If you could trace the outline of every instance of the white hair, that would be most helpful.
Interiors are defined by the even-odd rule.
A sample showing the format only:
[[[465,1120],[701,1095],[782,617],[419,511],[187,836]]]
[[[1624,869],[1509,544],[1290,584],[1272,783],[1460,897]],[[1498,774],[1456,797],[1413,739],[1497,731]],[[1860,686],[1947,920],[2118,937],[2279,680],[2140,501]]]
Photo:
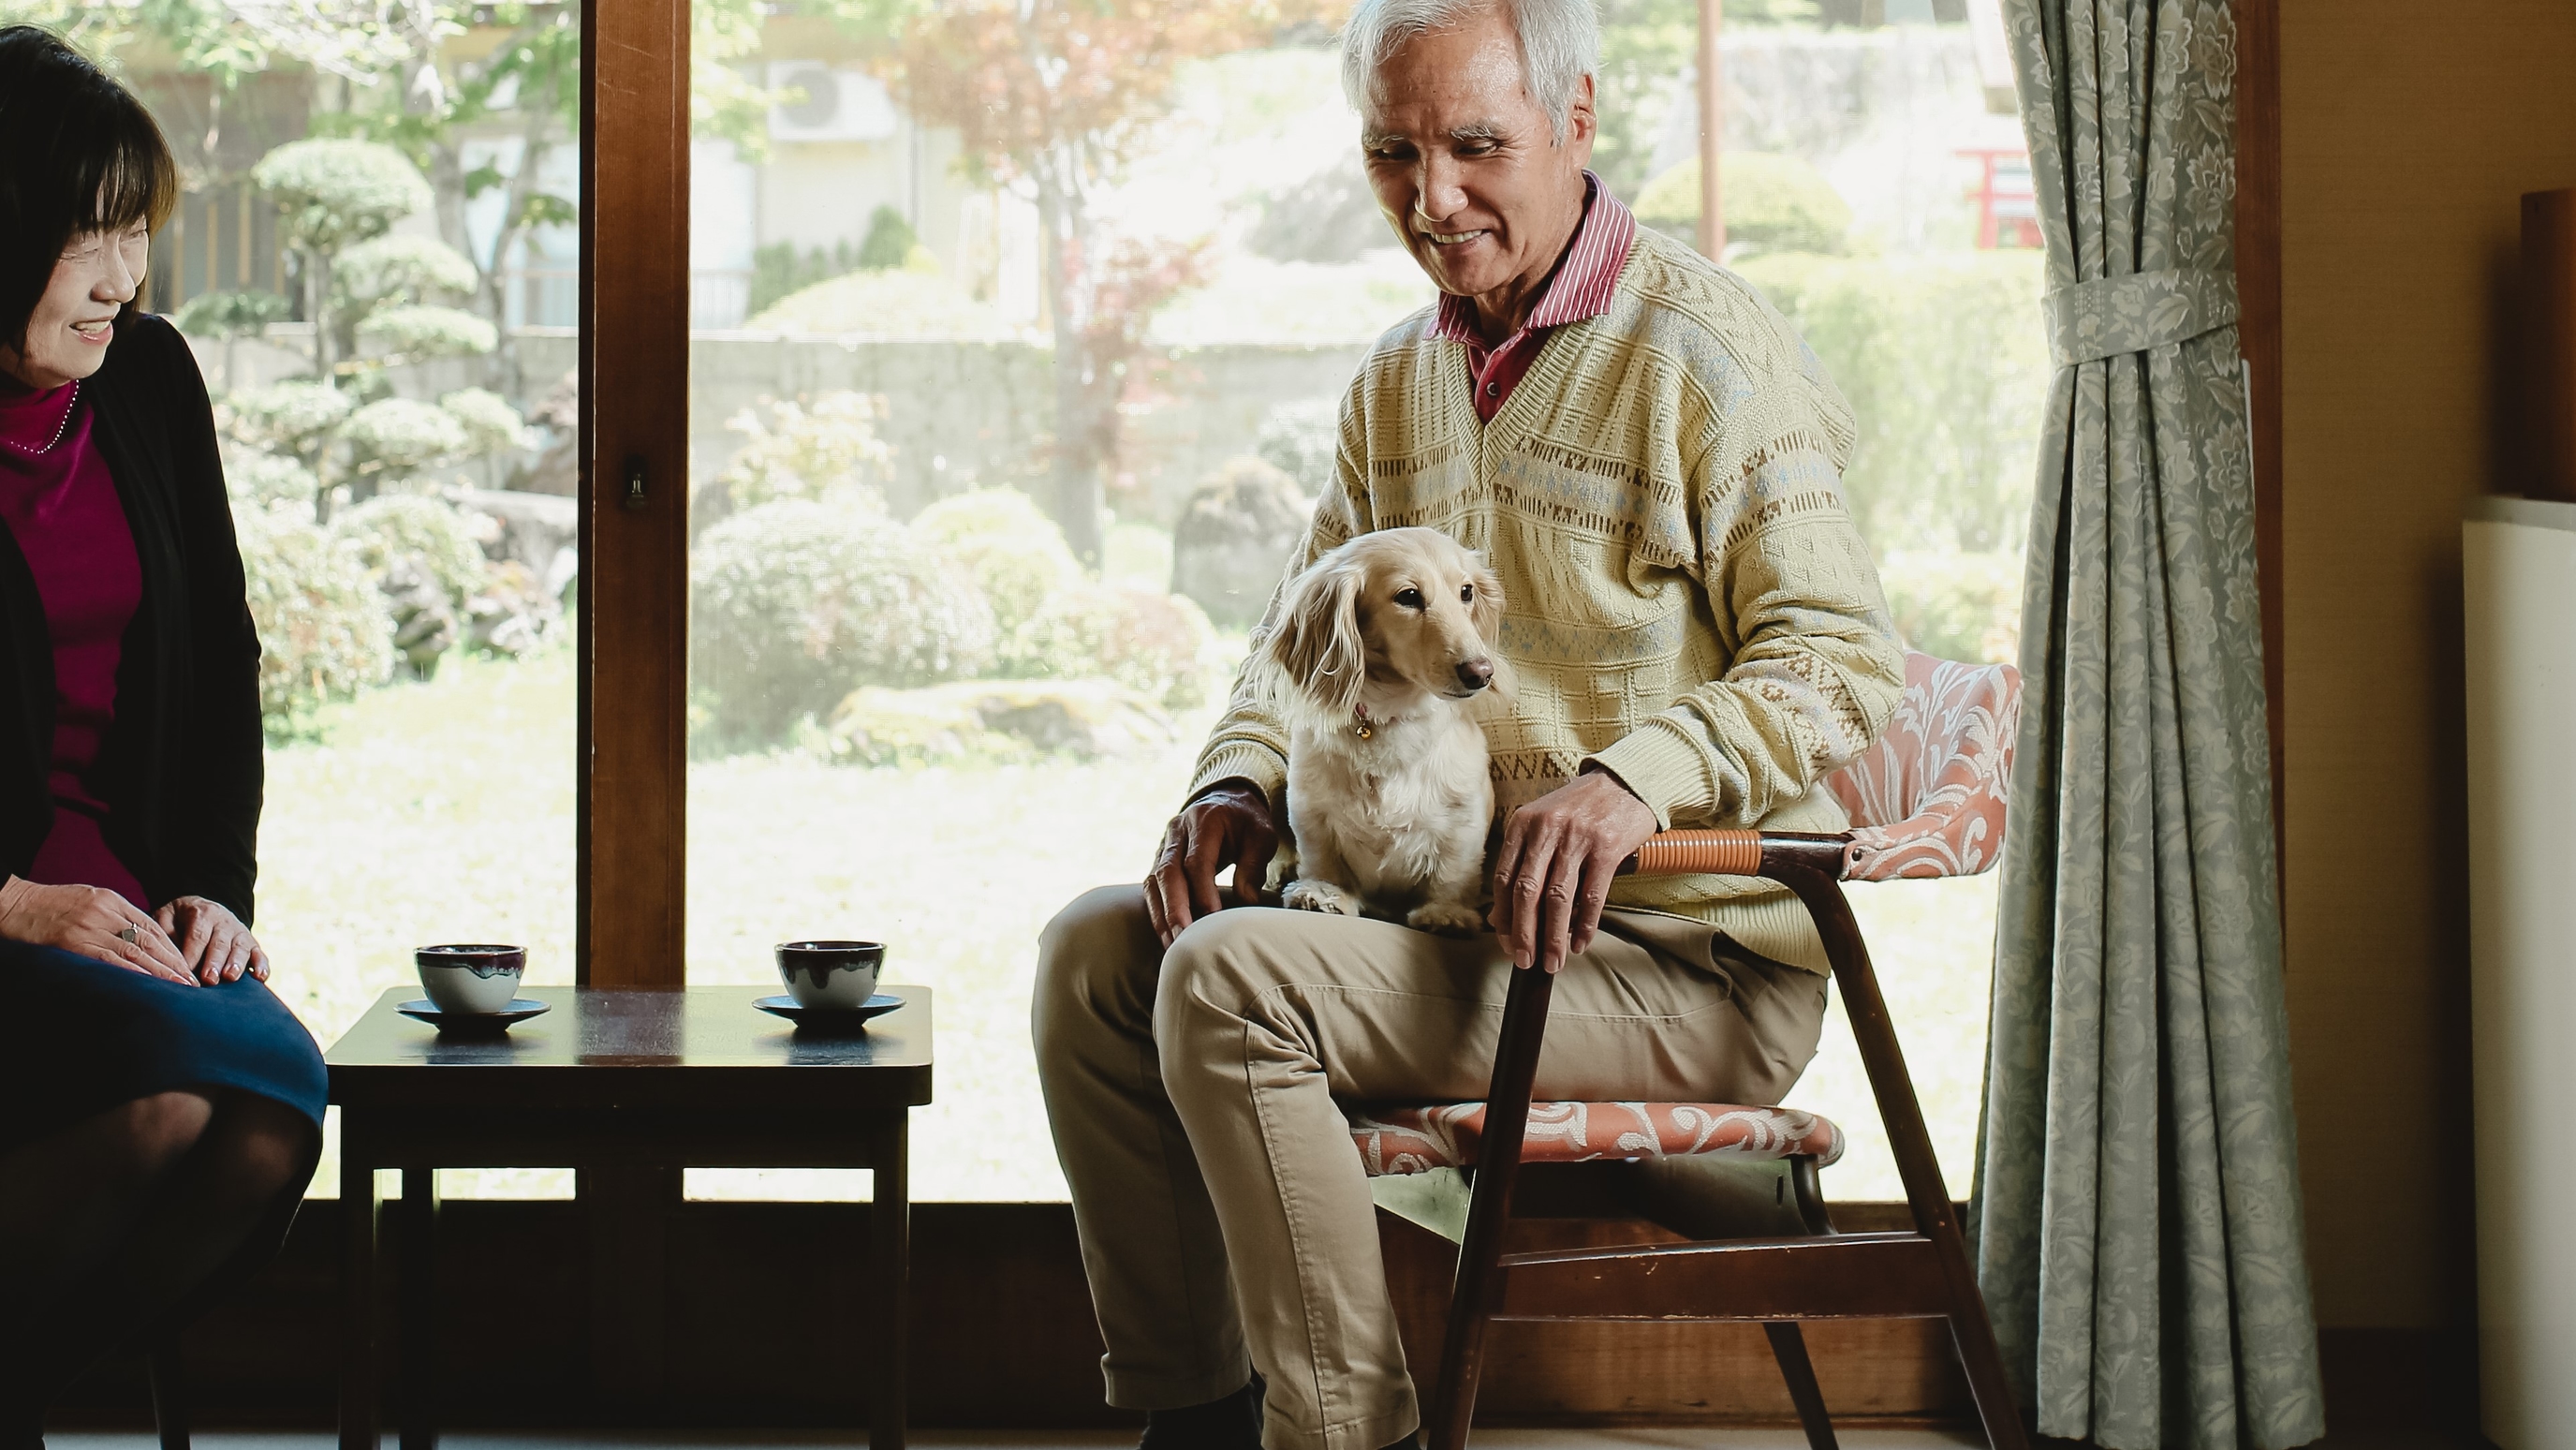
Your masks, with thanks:
[[[1423,33],[1453,28],[1488,6],[1498,7],[1510,21],[1519,42],[1526,90],[1549,118],[1555,141],[1563,142],[1582,80],[1598,70],[1598,32],[1594,0],[1360,0],[1341,36],[1342,85],[1353,108],[1363,110],[1374,94],[1377,70],[1402,46]]]

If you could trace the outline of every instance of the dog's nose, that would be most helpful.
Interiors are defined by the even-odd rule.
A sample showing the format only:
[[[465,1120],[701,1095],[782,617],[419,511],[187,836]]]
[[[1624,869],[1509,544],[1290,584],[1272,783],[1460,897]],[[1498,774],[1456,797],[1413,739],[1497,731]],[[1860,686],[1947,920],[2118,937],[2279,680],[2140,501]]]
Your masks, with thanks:
[[[1490,659],[1479,658],[1462,662],[1456,668],[1456,674],[1462,685],[1470,691],[1480,690],[1490,684],[1496,671]]]

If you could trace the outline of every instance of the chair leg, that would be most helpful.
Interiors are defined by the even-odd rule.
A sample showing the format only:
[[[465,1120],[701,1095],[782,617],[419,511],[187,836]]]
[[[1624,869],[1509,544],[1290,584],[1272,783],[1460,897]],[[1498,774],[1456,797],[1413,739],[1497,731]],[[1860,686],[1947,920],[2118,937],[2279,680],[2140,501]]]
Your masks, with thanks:
[[[1794,1322],[1765,1322],[1763,1326],[1806,1434],[1810,1450],[1838,1450],[1835,1435],[1799,1325]]]
[[[2010,1387],[1981,1297],[1953,1310],[1949,1324],[1992,1450],[2028,1450],[2028,1436],[2017,1401]]]
[[[1992,1450],[2027,1450],[2027,1435],[2003,1368],[1982,1297],[1965,1253],[1962,1235],[1862,935],[1836,880],[1816,870],[1795,866],[1765,872],[1793,889],[1809,909],[1825,947],[1919,1233],[1931,1241],[1947,1291],[1950,1325]]]
[[[189,1450],[191,1434],[184,1360],[176,1334],[158,1340],[151,1346],[148,1360],[151,1394],[161,1450]]]
[[[1483,1335],[1501,1287],[1500,1259],[1554,976],[1535,969],[1515,971],[1501,1026],[1467,1228],[1461,1248],[1429,1429],[1428,1450],[1464,1450],[1470,1429],[1482,1363]]]

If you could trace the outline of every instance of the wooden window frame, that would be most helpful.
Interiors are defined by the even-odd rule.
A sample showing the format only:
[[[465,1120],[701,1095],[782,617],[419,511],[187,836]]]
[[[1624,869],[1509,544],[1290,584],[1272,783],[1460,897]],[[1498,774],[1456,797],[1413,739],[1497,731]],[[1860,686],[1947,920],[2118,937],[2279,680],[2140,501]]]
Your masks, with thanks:
[[[689,0],[584,0],[581,267],[579,729],[577,980],[587,985],[678,989],[686,980],[690,74]],[[2241,349],[2247,368],[2277,861],[2284,859],[2285,771],[2282,575],[2282,348],[2279,0],[2234,0],[2238,50],[2236,239]],[[641,465],[641,498],[630,498],[630,478]]]
[[[578,634],[577,981],[584,985],[677,989],[685,984],[689,353],[690,0],[583,0],[579,555],[582,575]]]

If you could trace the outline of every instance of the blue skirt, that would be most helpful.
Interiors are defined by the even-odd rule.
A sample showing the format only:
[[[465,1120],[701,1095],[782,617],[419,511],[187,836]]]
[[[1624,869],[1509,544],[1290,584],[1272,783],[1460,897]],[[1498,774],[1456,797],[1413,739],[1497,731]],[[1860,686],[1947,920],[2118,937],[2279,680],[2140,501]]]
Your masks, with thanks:
[[[313,1037],[265,985],[247,977],[218,987],[184,986],[51,947],[0,940],[0,1153],[30,1143],[122,1103],[174,1089],[227,1089],[254,1093],[294,1108],[320,1125],[327,1098],[327,1072]]]

